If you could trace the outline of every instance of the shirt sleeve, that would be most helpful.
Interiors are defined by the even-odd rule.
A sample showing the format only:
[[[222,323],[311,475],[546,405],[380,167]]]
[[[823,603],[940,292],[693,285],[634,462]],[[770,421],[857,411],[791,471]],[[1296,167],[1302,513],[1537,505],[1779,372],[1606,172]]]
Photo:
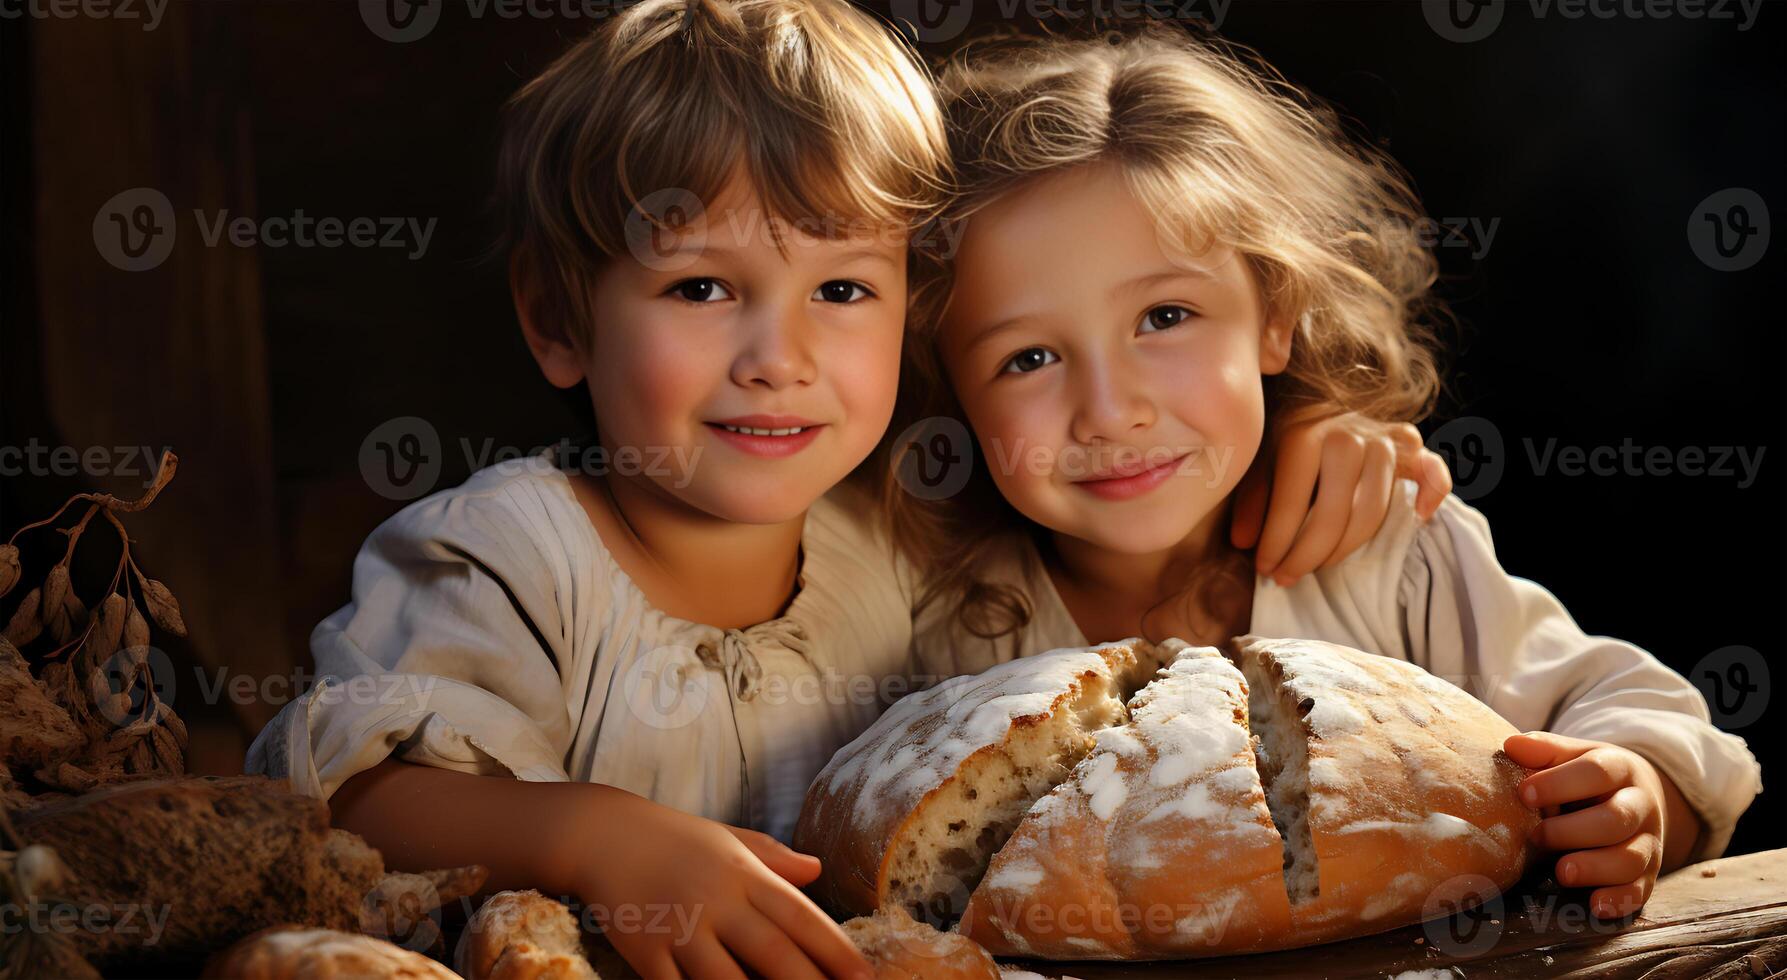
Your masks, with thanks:
[[[1410,660],[1462,686],[1523,731],[1538,730],[1620,745],[1646,758],[1673,781],[1704,825],[1689,860],[1715,858],[1726,848],[1737,820],[1761,789],[1759,765],[1742,739],[1714,728],[1703,696],[1688,680],[1639,647],[1611,637],[1586,635],[1555,596],[1537,583],[1506,573],[1496,557],[1487,521],[1478,511],[1449,495],[1432,521],[1414,529],[1398,589]]]
[[[512,776],[527,780],[563,781],[573,728],[559,665],[568,663],[571,635],[557,597],[601,592],[573,588],[575,529],[566,527],[563,507],[533,480],[513,479],[482,488],[460,487],[416,502],[380,526],[365,542],[353,565],[352,601],[319,624],[310,638],[319,682],[283,708],[249,747],[245,769],[289,779],[294,791],[327,800],[344,781],[395,753],[406,761],[475,774]]]

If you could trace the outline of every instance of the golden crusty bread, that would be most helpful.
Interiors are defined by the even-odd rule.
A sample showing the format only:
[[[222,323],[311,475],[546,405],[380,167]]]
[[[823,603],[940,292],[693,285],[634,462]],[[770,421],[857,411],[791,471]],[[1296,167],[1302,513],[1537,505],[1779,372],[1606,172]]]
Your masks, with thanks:
[[[980,674],[955,677],[898,701],[867,731],[838,752],[809,789],[792,843],[796,850],[821,857],[822,873],[809,890],[839,916],[863,915],[896,904],[932,924],[956,918],[989,858],[1036,799],[1062,780],[1092,745],[1092,732],[1123,720],[1123,701],[1157,665],[1147,644],[1117,643],[1081,650],[1059,651],[996,666]]]
[[[427,957],[378,938],[361,934],[297,925],[278,925],[251,933],[211,958],[200,977],[218,980],[363,980],[367,978],[390,978],[394,980],[458,980],[453,971]]]
[[[912,918],[901,908],[893,905],[870,916],[857,917],[843,924],[842,929],[874,967],[876,980],[1000,980],[1000,972],[992,956],[976,943],[954,932],[942,932]]]
[[[1224,653],[1172,640],[1137,657],[1137,663],[1166,661],[1159,674],[1086,738],[1091,744],[1047,790],[1033,798],[1016,826],[946,863],[972,891],[958,929],[994,953],[1064,959],[1161,959],[1290,948],[1380,931],[1420,920],[1424,907],[1447,907],[1480,892],[1484,878],[1504,889],[1521,875],[1528,858],[1527,833],[1538,818],[1513,796],[1524,771],[1499,751],[1512,727],[1466,693],[1412,665],[1326,643],[1242,637]],[[880,772],[881,782],[908,787],[900,841],[932,841],[953,822],[1004,828],[965,801],[973,773],[959,769],[954,809],[934,810],[943,779],[878,750],[893,743],[913,746],[910,758],[922,758],[939,747],[922,715],[944,710],[935,704],[886,719],[834,759],[807,798],[810,809],[823,805],[840,773],[865,757],[896,764]],[[828,874],[845,879],[888,864],[887,854],[817,850]],[[1062,651],[1033,657],[1042,676],[1057,675],[1056,659],[1085,651]],[[1004,685],[1025,660],[998,666]],[[857,822],[872,829],[891,819],[871,813]],[[834,827],[833,840],[852,840],[852,826]]]
[[[1064,958],[1143,959],[1192,956],[1217,944],[1230,953],[1271,947],[1288,930],[1291,916],[1283,875],[1284,852],[1258,775],[1248,721],[1247,687],[1240,671],[1214,648],[1192,648],[1175,639],[1159,648],[1168,663],[1158,676],[1128,702],[1128,722],[1097,732],[1097,744],[1066,779],[1033,806],[974,891],[959,928],[997,953]]]
[[[468,980],[599,980],[585,953],[581,932],[575,917],[567,906],[534,890],[498,892],[485,901],[469,919],[455,952],[454,968]]]

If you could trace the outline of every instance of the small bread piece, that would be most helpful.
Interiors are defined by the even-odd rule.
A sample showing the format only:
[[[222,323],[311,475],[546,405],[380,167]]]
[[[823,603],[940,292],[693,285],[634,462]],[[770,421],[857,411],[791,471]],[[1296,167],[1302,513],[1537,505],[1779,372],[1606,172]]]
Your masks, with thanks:
[[[1062,780],[1092,745],[1092,732],[1124,721],[1126,698],[1159,666],[1153,648],[1141,640],[1053,652],[997,665],[977,675],[958,676],[898,701],[870,728],[835,755],[809,789],[794,837],[794,849],[820,857],[823,869],[811,892],[836,915],[864,915],[886,906],[901,906],[920,919],[937,925],[957,917],[995,850],[999,849],[1031,804]]]
[[[200,977],[221,980],[368,980],[375,977],[396,980],[457,980],[455,973],[430,958],[375,937],[354,933],[296,925],[279,925],[252,933],[211,958]]]
[[[1130,723],[1096,732],[1097,744],[1065,781],[1033,806],[1009,841],[994,857],[960,922],[960,930],[997,954],[1062,959],[1151,959],[1246,951],[1276,946],[1291,922],[1283,878],[1283,850],[1258,776],[1248,722],[1247,686],[1240,671],[1217,650],[1170,639],[1158,649],[1169,661],[1160,674],[1129,701]]]
[[[598,975],[586,957],[577,920],[568,907],[534,890],[500,892],[490,897],[468,921],[455,952],[454,968],[468,980],[598,980]]]
[[[992,956],[981,946],[956,932],[942,932],[914,919],[897,905],[868,916],[859,917],[844,923],[842,928],[874,967],[876,980],[1000,980],[1000,971]]]

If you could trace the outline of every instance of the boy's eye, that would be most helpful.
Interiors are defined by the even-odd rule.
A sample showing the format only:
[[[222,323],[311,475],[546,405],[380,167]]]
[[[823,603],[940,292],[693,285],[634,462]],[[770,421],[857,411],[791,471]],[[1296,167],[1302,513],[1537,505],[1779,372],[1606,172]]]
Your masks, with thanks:
[[[822,284],[816,292],[814,298],[829,303],[846,304],[873,297],[873,293],[859,283],[845,280],[834,280]]]
[[[1192,311],[1182,306],[1164,305],[1150,310],[1143,320],[1138,332],[1157,332],[1179,326],[1194,315]]]
[[[1003,367],[1001,373],[1030,373],[1058,360],[1058,356],[1045,348],[1035,347],[1021,351],[1008,360]]]
[[[732,298],[730,293],[715,279],[692,279],[677,284],[671,287],[668,293],[691,303],[709,303]]]

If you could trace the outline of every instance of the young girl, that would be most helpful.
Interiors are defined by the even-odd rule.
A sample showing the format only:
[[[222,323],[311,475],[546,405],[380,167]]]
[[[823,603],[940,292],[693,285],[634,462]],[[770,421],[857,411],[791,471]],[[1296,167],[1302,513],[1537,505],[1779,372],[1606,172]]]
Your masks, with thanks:
[[[947,146],[930,81],[892,35],[841,0],[648,0],[621,11],[515,96],[500,172],[517,312],[531,351],[552,384],[585,390],[598,424],[595,442],[481,470],[463,485],[416,502],[373,531],[354,564],[353,601],[318,625],[311,642],[323,684],[285,708],[249,749],[248,769],[288,777],[298,791],[330,800],[336,822],[367,837],[395,868],[486,864],[491,888],[534,887],[584,902],[620,953],[647,977],[737,977],[743,967],[778,976],[843,975],[866,967],[842,932],[797,889],[818,875],[817,861],[785,847],[812,776],[904,690],[912,611],[871,499],[838,486],[881,441],[894,407],[905,317],[910,236],[943,201]],[[1375,481],[1360,511],[1381,516],[1392,472],[1433,467],[1410,430],[1343,416],[1307,424],[1283,442],[1271,514],[1240,521],[1236,534],[1274,541],[1273,571],[1288,578],[1345,554],[1351,510],[1304,522],[1315,447],[1332,438],[1360,440],[1332,480]]]
[[[1419,208],[1406,180],[1387,158],[1340,137],[1333,116],[1240,52],[1155,29],[1114,43],[1016,39],[960,51],[941,82],[961,192],[945,217],[964,231],[953,259],[916,279],[906,414],[964,418],[979,450],[967,489],[935,503],[888,483],[897,536],[925,573],[914,646],[919,672],[951,674],[1054,648],[1140,635],[1213,644],[1242,633],[1328,640],[1411,661],[1462,686],[1528,733],[1508,739],[1506,752],[1536,772],[1521,785],[1521,800],[1546,812],[1535,843],[1559,852],[1558,881],[1588,887],[1596,915],[1625,916],[1643,904],[1659,871],[1719,854],[1760,784],[1758,766],[1741,739],[1714,730],[1697,690],[1643,650],[1613,639],[1585,636],[1551,593],[1500,568],[1483,515],[1448,496],[1429,526],[1412,518],[1407,486],[1362,551],[1287,588],[1255,573],[1223,531],[1240,473],[1285,415],[1323,401],[1381,418],[1418,419],[1430,409],[1438,377],[1429,349],[1434,261],[1417,240]],[[1312,514],[1343,510],[1354,487],[1324,474]]]

